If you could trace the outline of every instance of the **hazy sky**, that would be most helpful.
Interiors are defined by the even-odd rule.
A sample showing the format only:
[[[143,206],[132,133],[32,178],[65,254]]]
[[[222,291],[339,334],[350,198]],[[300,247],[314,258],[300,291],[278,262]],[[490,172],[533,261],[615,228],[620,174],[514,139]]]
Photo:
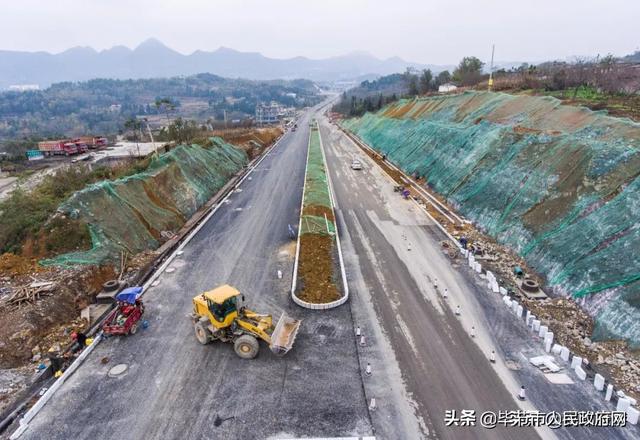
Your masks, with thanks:
[[[120,44],[131,47],[150,37],[156,37],[172,48],[187,54],[197,49],[212,50],[224,46],[244,51],[257,51],[269,56],[279,58],[302,55],[317,59],[363,49],[379,57],[399,56],[409,61],[437,64],[454,64],[464,55],[475,55],[486,61],[490,56],[491,44],[496,43],[496,59],[507,61],[534,61],[563,58],[574,55],[626,54],[640,48],[640,0],[458,0],[454,2],[442,0],[341,0],[225,0],[0,0],[0,49],[58,52],[73,46],[91,46],[99,50]]]

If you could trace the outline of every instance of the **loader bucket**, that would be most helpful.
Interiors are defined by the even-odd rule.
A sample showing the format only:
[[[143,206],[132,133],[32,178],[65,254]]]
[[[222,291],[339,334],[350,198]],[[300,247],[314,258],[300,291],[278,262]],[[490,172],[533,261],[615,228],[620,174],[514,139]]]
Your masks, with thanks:
[[[272,352],[278,355],[285,355],[292,347],[299,329],[301,322],[300,320],[293,319],[283,312],[282,316],[277,323],[271,336],[271,341],[270,348]]]

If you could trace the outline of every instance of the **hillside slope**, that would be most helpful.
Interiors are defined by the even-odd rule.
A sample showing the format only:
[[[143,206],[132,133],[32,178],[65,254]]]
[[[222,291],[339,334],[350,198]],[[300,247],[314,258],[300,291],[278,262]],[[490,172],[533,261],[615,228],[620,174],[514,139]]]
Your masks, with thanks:
[[[407,172],[424,176],[428,185],[443,195],[486,232],[522,255],[532,267],[546,277],[548,284],[556,293],[575,296],[596,319],[595,338],[625,338],[635,345],[640,345],[640,193],[640,124],[581,108],[561,105],[555,98],[506,95],[499,93],[470,92],[459,95],[400,101],[372,114],[346,121],[344,125]]]
[[[88,224],[93,246],[90,250],[68,253],[41,262],[41,264],[71,267],[81,264],[102,264],[108,261],[117,261],[122,252],[132,255],[157,247],[170,236],[179,230],[181,226],[235,174],[249,161],[246,153],[219,138],[210,138],[214,146],[207,148],[196,145],[182,145],[153,159],[146,171],[113,181],[102,181],[75,193],[57,209],[60,212],[72,219]]]

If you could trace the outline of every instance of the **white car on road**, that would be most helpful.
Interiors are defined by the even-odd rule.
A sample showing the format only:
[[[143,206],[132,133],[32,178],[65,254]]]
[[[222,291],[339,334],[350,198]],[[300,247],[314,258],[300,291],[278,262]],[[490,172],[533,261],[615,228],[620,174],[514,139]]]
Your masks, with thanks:
[[[362,165],[360,161],[356,159],[354,159],[351,164],[351,168],[354,170],[362,170]]]

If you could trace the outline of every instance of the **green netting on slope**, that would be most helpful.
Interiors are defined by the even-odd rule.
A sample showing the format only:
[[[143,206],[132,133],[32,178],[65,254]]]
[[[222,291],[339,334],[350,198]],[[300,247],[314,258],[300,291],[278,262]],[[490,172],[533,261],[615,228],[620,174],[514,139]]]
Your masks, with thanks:
[[[77,264],[98,264],[108,260],[118,260],[122,251],[132,254],[158,247],[167,236],[167,232],[175,232],[236,173],[248,162],[246,154],[218,138],[212,138],[213,147],[205,148],[195,145],[178,147],[153,159],[148,168],[143,172],[114,181],[102,181],[77,192],[60,206],[58,210],[73,218],[80,219],[88,224],[92,239],[92,250],[65,254],[40,262],[44,265],[71,266]]]
[[[318,130],[311,130],[307,163],[307,169],[305,179],[305,190],[303,198],[303,214],[301,217],[301,229],[300,234],[313,233],[324,235],[333,235],[335,232],[335,226],[333,221],[322,216],[307,214],[304,213],[304,207],[323,207],[330,213],[332,208],[329,192],[327,177],[323,154],[321,148],[319,134]]]
[[[327,178],[323,155],[322,153],[318,131],[311,131],[309,147],[305,185],[304,206],[318,205],[331,208],[331,200],[329,194]]]
[[[596,315],[603,334],[622,336],[640,345],[640,322],[636,299],[640,274],[640,236],[638,218],[640,211],[640,124],[581,108],[561,106],[558,99],[472,92],[450,97],[440,97],[398,102],[376,113],[343,122],[347,127],[406,171],[424,176],[431,187],[445,196],[467,216],[500,241],[520,252],[534,268],[546,275],[551,286],[562,292],[585,298],[583,304]]]

